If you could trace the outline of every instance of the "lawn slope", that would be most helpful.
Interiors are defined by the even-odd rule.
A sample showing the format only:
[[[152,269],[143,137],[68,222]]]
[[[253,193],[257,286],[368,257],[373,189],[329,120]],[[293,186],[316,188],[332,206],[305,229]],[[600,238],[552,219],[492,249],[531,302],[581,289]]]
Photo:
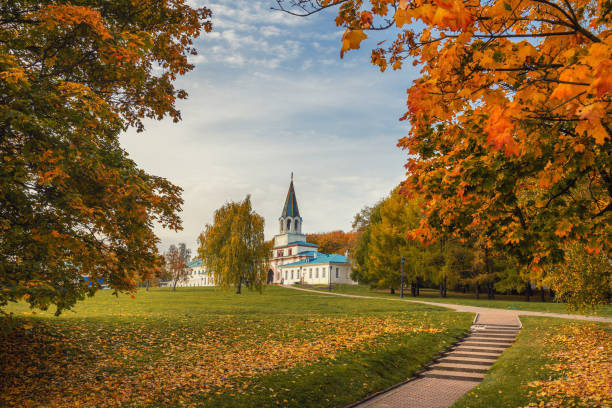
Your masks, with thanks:
[[[377,300],[334,297],[269,286],[262,294],[250,292],[239,295],[210,288],[181,288],[174,292],[168,290],[140,291],[133,299],[128,296],[115,297],[105,290],[58,318],[50,312],[34,313],[21,303],[8,308],[23,327],[0,336],[0,406],[65,407],[87,406],[108,407],[206,406],[215,407],[247,407],[254,406],[333,407],[342,406],[408,378],[440,350],[452,343],[470,327],[473,316],[430,306]]]

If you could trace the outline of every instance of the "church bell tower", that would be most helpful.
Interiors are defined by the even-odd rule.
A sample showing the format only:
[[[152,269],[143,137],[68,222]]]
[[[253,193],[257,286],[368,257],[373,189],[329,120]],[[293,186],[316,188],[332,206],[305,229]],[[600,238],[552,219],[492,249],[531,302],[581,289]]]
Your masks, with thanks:
[[[302,233],[302,219],[300,215],[293,181],[293,173],[291,173],[291,179],[289,188],[281,215],[279,218],[279,234],[275,238],[275,245],[286,245],[292,242],[300,241],[304,241],[305,237]]]

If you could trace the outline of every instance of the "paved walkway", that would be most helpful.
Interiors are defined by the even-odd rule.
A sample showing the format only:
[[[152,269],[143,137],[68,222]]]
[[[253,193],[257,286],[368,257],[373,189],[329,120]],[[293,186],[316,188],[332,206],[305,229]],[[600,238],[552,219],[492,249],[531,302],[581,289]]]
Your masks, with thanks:
[[[478,314],[470,332],[467,336],[456,343],[447,351],[438,357],[425,369],[407,382],[388,391],[382,393],[354,406],[360,408],[444,408],[450,406],[459,398],[481,382],[489,369],[506,348],[511,346],[520,328],[520,322],[516,315],[507,314],[496,312]]]
[[[448,350],[437,357],[422,371],[406,382],[351,406],[357,408],[446,408],[482,381],[488,370],[506,348],[510,347],[522,326],[518,315],[529,315],[606,322],[612,322],[612,318],[578,315],[498,309],[405,299],[344,294],[287,286],[288,288],[326,295],[409,302],[438,306],[464,312],[476,313],[473,326],[467,336],[457,342]]]
[[[286,288],[297,290],[312,292],[325,295],[372,299],[395,301],[400,301],[424,304],[452,309],[457,311],[477,313],[493,312],[498,313],[502,313],[509,316],[519,316],[524,315],[548,317],[580,320],[589,321],[605,322],[612,323],[612,317],[589,316],[583,315],[554,313],[518,310],[512,310],[471,306],[447,303],[434,302],[417,300],[402,298],[392,298],[371,296],[344,294],[296,287],[287,285]]]

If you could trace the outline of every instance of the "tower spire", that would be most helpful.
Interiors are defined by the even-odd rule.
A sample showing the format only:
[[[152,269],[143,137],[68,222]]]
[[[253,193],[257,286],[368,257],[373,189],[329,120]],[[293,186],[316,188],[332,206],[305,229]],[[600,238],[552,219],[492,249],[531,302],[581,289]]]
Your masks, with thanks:
[[[293,171],[291,174],[291,180],[289,188],[286,199],[281,216],[282,217],[300,217],[297,201],[294,188],[293,179]]]

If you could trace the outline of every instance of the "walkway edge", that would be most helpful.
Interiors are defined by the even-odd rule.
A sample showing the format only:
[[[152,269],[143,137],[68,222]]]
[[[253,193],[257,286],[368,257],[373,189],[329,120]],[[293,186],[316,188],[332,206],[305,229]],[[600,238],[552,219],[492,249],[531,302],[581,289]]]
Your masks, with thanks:
[[[395,298],[390,298],[371,296],[345,294],[341,293],[327,292],[317,290],[301,288],[284,284],[283,287],[295,290],[317,293],[323,295],[356,298],[373,299],[391,301],[401,301],[405,302],[423,304],[445,308],[458,311],[475,313],[484,312],[499,312],[514,313],[517,317],[521,315],[545,317],[559,318],[575,320],[592,321],[608,323],[612,323],[612,317],[591,316],[542,312],[514,310],[510,310],[498,308],[490,308],[478,306],[472,306],[456,304],[434,302]]]
[[[345,406],[345,408],[353,408],[358,406],[370,400],[395,389],[416,380],[421,379],[420,374],[428,370],[429,367],[434,364],[442,357],[452,349],[456,344],[464,339],[468,336],[469,332],[468,331],[456,339],[455,342],[450,345],[443,350],[439,352],[425,365],[419,370],[414,373],[411,377],[406,380],[391,386],[383,390],[379,391],[349,405]]]

